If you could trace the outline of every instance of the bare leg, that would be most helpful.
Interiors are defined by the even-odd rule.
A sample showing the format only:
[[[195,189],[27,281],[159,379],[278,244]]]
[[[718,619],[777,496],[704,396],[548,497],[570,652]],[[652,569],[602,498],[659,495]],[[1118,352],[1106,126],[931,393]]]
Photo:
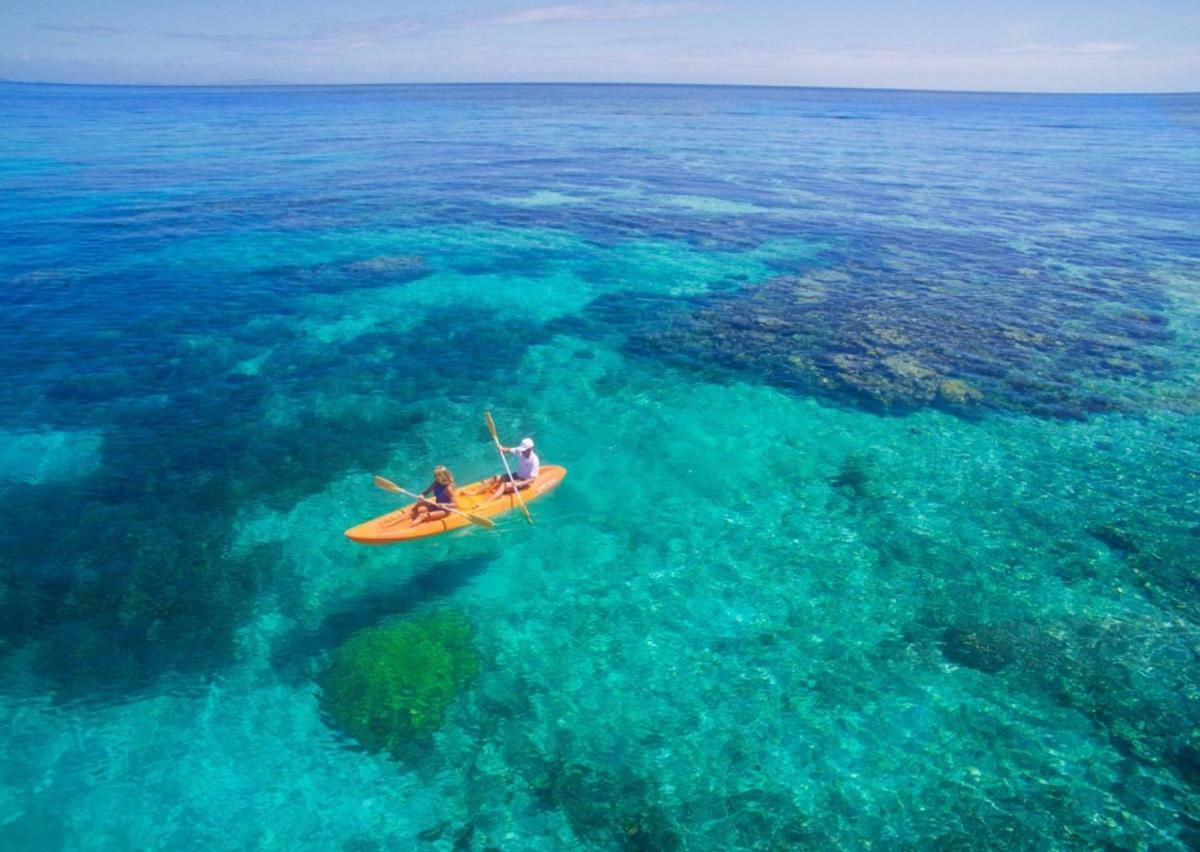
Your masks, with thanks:
[[[505,493],[513,494],[519,490],[523,490],[531,484],[533,480],[516,482],[504,480],[486,503],[490,503],[496,500]]]
[[[508,480],[497,477],[497,479],[502,479],[489,498],[485,503],[485,505],[495,501],[501,497],[505,492],[510,490],[512,486]]]
[[[422,503],[413,508],[413,521],[409,527],[415,527],[427,522],[439,520],[443,519],[449,516],[450,512],[444,509],[435,507],[425,503]]]
[[[439,517],[444,517],[447,513],[426,502],[422,501],[413,507],[411,518],[414,519],[410,525],[414,527],[432,519],[435,514]]]

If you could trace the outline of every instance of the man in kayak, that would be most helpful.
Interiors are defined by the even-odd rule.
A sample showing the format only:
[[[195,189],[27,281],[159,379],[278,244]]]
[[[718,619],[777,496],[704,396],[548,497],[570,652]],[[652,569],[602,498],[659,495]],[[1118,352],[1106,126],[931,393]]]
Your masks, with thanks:
[[[421,492],[421,497],[424,498],[432,493],[433,501],[423,499],[413,507],[410,514],[411,526],[416,526],[427,521],[443,519],[450,514],[446,507],[457,508],[454,479],[451,473],[446,467],[440,465],[434,468],[434,481]]]
[[[540,471],[540,461],[534,449],[534,441],[527,436],[515,447],[500,447],[501,451],[516,455],[518,460],[516,473],[498,475],[492,479],[496,486],[491,496],[486,502],[490,503],[500,497],[505,493],[513,493],[517,490],[527,488],[537,477]]]

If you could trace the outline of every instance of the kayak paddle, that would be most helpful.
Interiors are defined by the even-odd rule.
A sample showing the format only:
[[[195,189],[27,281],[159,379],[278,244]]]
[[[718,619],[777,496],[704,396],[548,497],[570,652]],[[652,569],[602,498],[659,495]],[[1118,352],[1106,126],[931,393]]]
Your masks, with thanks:
[[[491,436],[500,455],[503,464],[510,481],[513,479],[512,474],[503,449],[499,441],[497,430],[491,415],[489,411],[485,411],[485,419]],[[519,507],[528,523],[532,525],[533,521],[532,517],[525,504],[519,488],[514,483],[513,485]]]
[[[462,511],[445,505],[434,503],[426,498],[401,488],[393,482],[377,474],[374,478],[374,484],[379,488],[411,497],[420,502],[431,503],[436,507],[467,518],[472,523],[490,529],[494,527],[494,522],[488,518]]]

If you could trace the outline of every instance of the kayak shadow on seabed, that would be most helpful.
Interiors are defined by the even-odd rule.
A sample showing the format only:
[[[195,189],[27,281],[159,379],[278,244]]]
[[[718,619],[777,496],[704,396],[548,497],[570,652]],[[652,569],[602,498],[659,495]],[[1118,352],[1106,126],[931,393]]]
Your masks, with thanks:
[[[315,628],[297,627],[281,641],[271,658],[272,667],[286,678],[307,679],[306,664],[323,653],[344,643],[351,635],[393,617],[449,597],[487,569],[499,552],[440,560],[432,563],[397,586],[375,590],[356,596],[325,617]]]

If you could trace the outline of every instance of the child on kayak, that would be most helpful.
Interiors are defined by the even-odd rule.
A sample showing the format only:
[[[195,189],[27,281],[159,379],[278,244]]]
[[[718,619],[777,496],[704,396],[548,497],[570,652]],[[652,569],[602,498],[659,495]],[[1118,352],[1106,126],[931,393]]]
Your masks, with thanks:
[[[515,448],[500,447],[501,451],[516,455],[518,459],[517,472],[496,476],[491,481],[497,486],[487,502],[489,503],[499,498],[505,493],[513,493],[517,490],[527,488],[537,477],[540,471],[540,461],[534,449],[534,441],[527,436]]]
[[[451,513],[442,507],[457,507],[454,479],[450,471],[444,466],[440,465],[434,468],[434,481],[420,493],[423,498],[432,493],[433,501],[423,500],[417,503],[410,512],[411,526],[416,526],[424,522],[443,519]]]

